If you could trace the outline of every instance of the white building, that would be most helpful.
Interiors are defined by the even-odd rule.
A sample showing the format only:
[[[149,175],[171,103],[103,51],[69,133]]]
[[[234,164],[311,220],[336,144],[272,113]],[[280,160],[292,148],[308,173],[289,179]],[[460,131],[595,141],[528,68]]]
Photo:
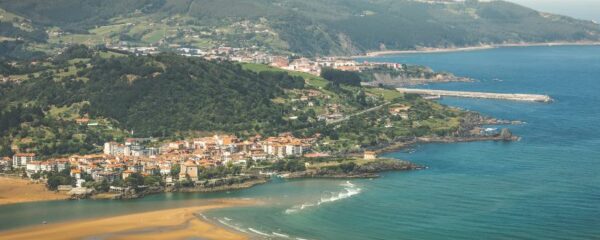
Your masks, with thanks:
[[[33,153],[18,153],[13,156],[13,160],[12,164],[13,168],[23,168],[27,166],[27,163],[31,162],[35,160],[35,154]]]
[[[41,163],[40,162],[36,162],[32,161],[26,164],[26,170],[28,174],[32,174],[41,172],[42,171],[41,167]]]

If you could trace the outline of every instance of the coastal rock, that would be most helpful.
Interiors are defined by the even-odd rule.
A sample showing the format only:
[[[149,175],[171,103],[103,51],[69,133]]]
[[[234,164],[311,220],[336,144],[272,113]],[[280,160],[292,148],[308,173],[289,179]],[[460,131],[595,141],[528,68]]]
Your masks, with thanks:
[[[351,168],[349,167],[343,168],[339,167],[335,168],[323,168],[297,172],[288,173],[280,176],[291,179],[294,178],[374,178],[379,177],[379,173],[391,171],[403,171],[423,169],[423,167],[410,162],[393,159],[378,159],[378,160],[361,165],[356,165]]]
[[[74,188],[67,193],[70,195],[70,199],[75,200],[81,199],[85,199],[89,197],[94,194],[95,190],[93,189],[82,187],[77,187],[79,188]]]
[[[501,131],[500,136],[504,141],[512,141],[513,137],[513,135],[511,131],[507,128],[503,128]]]

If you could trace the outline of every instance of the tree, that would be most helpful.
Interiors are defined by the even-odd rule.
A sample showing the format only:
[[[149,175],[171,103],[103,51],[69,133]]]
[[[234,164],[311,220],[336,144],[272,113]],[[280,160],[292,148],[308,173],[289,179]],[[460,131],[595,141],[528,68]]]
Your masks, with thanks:
[[[108,192],[110,189],[110,185],[106,179],[102,179],[104,180],[98,185],[97,184],[96,190],[100,192]]]
[[[58,186],[61,185],[61,181],[59,177],[57,176],[52,176],[48,178],[47,183],[47,188],[51,190],[57,190]]]
[[[339,168],[345,173],[349,173],[353,171],[354,171],[355,167],[356,167],[356,163],[352,162],[348,163],[343,163],[339,165]]]
[[[133,173],[125,179],[125,181],[126,185],[130,187],[136,188],[140,186],[144,185],[144,177],[139,173]]]
[[[177,177],[179,175],[181,168],[180,170],[180,165],[178,164],[176,164],[172,166],[170,171],[170,175],[173,177]]]
[[[321,77],[326,78],[324,79],[328,80],[337,85],[342,84],[350,85],[355,86],[360,86],[361,79],[359,74],[355,72],[337,70],[332,68],[323,68],[321,72]]]
[[[87,182],[93,182],[94,180],[91,175],[85,172],[82,172],[81,174],[81,178],[85,180]]]
[[[246,169],[248,169],[252,168],[253,165],[254,167],[255,161],[251,159],[249,159],[248,161],[247,159],[246,165]]]
[[[145,176],[144,179],[144,185],[149,186],[159,186],[163,185],[162,180],[159,176]]]
[[[40,179],[41,175],[40,173],[35,173],[31,175],[31,178],[35,180],[36,180]]]

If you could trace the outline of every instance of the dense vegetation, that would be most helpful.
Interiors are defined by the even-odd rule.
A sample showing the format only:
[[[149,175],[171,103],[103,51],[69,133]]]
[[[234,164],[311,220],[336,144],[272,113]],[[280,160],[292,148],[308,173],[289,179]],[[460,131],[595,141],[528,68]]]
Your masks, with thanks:
[[[58,82],[53,81],[49,74],[13,87],[3,100],[13,102],[33,101],[42,106],[63,106],[85,101],[89,102],[82,111],[94,118],[100,116],[116,119],[127,129],[133,130],[140,135],[163,135],[178,131],[191,130],[226,130],[231,131],[260,130],[267,126],[279,126],[282,114],[270,99],[283,94],[282,88],[303,88],[304,80],[298,77],[291,77],[283,73],[267,73],[257,74],[242,70],[240,66],[229,63],[214,63],[199,59],[186,58],[174,55],[160,55],[155,57],[129,57],[108,59],[94,58],[89,62],[93,67],[82,69],[76,74],[89,80],[85,81],[74,79],[64,79]]]
[[[311,55],[332,54],[351,54],[374,50],[411,49],[422,47],[454,47],[494,43],[504,43],[600,40],[600,25],[587,21],[581,21],[566,17],[538,12],[515,4],[503,1],[472,1],[438,4],[407,0],[380,0],[376,1],[358,0],[257,0],[253,1],[239,0],[110,0],[106,1],[76,0],[41,1],[37,0],[0,0],[0,8],[24,17],[37,26],[55,26],[70,33],[62,37],[52,37],[51,42],[76,41],[92,44],[102,44],[108,38],[114,43],[126,41],[142,45],[175,43],[188,46],[204,47],[225,44],[236,47],[260,46],[270,49]],[[10,37],[27,33],[11,27],[4,29]],[[44,39],[35,32],[29,32],[36,35],[33,39]]]
[[[27,31],[20,28],[14,26],[12,22],[4,22],[0,21],[0,36],[8,37],[17,39],[18,38],[31,40],[37,42],[45,42],[48,38],[48,36],[43,30],[37,29],[31,31]]]
[[[0,74],[14,74],[16,70],[11,66],[7,65],[9,60],[32,60],[44,58],[46,57],[46,54],[43,52],[27,49],[27,45],[22,41],[2,41],[0,44]]]
[[[335,84],[339,85],[340,84],[344,84],[354,86],[360,86],[361,79],[359,74],[355,72],[347,71],[343,71],[330,68],[323,68],[321,72],[321,77],[330,81]]]
[[[243,137],[258,135],[270,136],[289,131],[297,137],[320,137],[323,142],[315,150],[336,152],[357,151],[362,148],[390,143],[400,137],[431,135],[453,135],[459,128],[460,120],[465,113],[410,95],[405,95],[394,90],[359,86],[359,75],[325,68],[324,78],[302,73],[285,71],[258,64],[243,64],[210,61],[169,54],[150,56],[125,55],[98,49],[90,49],[83,45],[72,45],[60,54],[33,65],[20,62],[12,67],[10,78],[21,79],[0,84],[0,155],[11,155],[13,151],[37,153],[42,156],[52,156],[76,153],[82,154],[98,152],[106,141],[119,141],[128,136],[177,138],[187,136],[196,136],[203,132],[227,132]],[[394,106],[413,106],[406,117],[392,115],[388,109]],[[336,117],[350,116],[335,124],[330,124],[324,119]],[[295,165],[281,165],[288,170],[297,169]],[[360,112],[373,108],[377,111]]]
[[[127,129],[139,136],[168,136],[187,131],[224,131],[245,134],[273,134],[288,126],[282,118],[282,106],[273,103],[272,99],[282,96],[285,89],[303,89],[305,83],[302,77],[289,75],[283,72],[267,72],[257,73],[244,70],[239,65],[226,62],[220,63],[168,54],[153,56],[130,56],[106,58],[82,45],[74,45],[53,59],[53,67],[42,68],[40,72],[30,73],[27,81],[0,84],[0,133],[2,141],[0,152],[4,155],[10,155],[11,139],[26,139],[16,144],[18,148],[25,151],[35,151],[43,155],[50,155],[77,152],[83,153],[97,150],[97,146],[104,141],[112,140],[124,134],[117,129]],[[81,118],[92,119],[82,123],[74,121]],[[95,123],[92,127],[88,126],[89,121]],[[115,128],[116,132],[106,130]]]

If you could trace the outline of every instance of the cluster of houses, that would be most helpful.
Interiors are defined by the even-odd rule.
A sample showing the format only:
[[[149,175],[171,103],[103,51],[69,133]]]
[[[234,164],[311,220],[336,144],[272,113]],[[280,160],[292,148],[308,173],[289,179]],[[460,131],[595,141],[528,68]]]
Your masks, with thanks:
[[[369,69],[380,67],[384,67],[396,70],[402,70],[403,64],[382,62],[358,62],[352,59],[348,58],[331,57],[319,58],[312,60],[304,57],[290,60],[288,57],[282,56],[274,56],[268,64],[274,67],[292,71],[296,71],[308,73],[317,76],[321,74],[321,68],[331,68],[344,71],[360,72]]]
[[[224,60],[238,62],[265,64],[275,67],[288,70],[308,73],[319,76],[322,68],[326,67],[346,71],[353,71],[358,72],[377,67],[384,67],[397,70],[402,70],[403,64],[383,62],[358,62],[350,58],[329,57],[319,58],[314,60],[302,57],[296,58],[284,55],[276,55],[268,53],[257,48],[237,48],[221,46],[211,49],[188,48],[184,47],[175,48],[178,53],[184,56],[204,58],[210,60]],[[107,48],[115,49],[145,55],[149,55],[156,54],[160,52],[157,47],[138,47],[116,46],[107,46]]]
[[[171,175],[175,166],[180,166],[179,179],[185,179],[198,180],[199,171],[219,166],[234,165],[245,167],[249,161],[273,161],[285,158],[303,156],[317,139],[304,139],[295,138],[290,134],[283,134],[276,137],[263,138],[258,135],[249,139],[243,140],[231,135],[214,135],[214,136],[162,143],[150,138],[134,138],[126,139],[124,143],[108,142],[104,144],[104,150],[102,154],[83,155],[73,155],[67,158],[38,161],[34,153],[16,153],[12,159],[4,158],[0,161],[0,170],[15,169],[24,169],[28,176],[46,171],[51,172],[58,172],[69,168],[71,176],[77,179],[77,185],[81,185],[84,181],[82,175],[87,174],[96,181],[101,181],[105,179],[110,182],[120,178],[125,179],[133,173],[139,173],[145,175],[163,175],[167,183],[175,181]],[[158,147],[147,147],[154,145]]]

